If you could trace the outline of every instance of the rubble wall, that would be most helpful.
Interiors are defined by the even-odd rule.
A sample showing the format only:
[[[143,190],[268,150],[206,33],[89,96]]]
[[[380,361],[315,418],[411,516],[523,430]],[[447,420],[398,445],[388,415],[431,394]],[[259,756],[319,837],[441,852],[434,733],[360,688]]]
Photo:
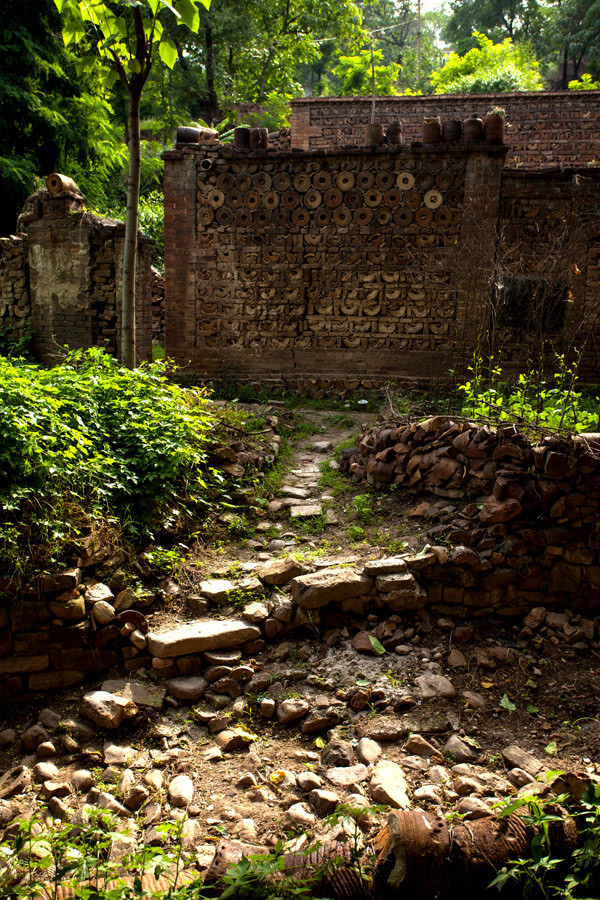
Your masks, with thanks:
[[[375,121],[384,124],[401,120],[405,142],[420,141],[423,117],[440,115],[443,120],[456,119],[462,120],[474,114],[482,116],[497,106],[505,109],[507,122],[511,124],[506,139],[510,145],[507,167],[534,168],[557,165],[580,166],[600,160],[600,91],[560,92],[535,91],[496,94],[407,96],[377,98]],[[296,99],[292,101],[292,146],[304,149],[331,149],[345,145],[361,145],[364,141],[364,126],[370,122],[371,100],[365,97]]]
[[[439,416],[420,423],[383,425],[362,436],[356,448],[343,451],[342,469],[350,473],[355,481],[365,481],[379,489],[395,483],[417,494],[432,496],[412,512],[427,517],[428,508],[437,498],[456,508],[451,524],[436,526],[430,533],[434,550],[409,564],[428,598],[422,605],[437,612],[455,616],[520,615],[535,607],[545,606],[576,611],[596,611],[600,606],[600,434],[571,437],[545,436],[537,443],[510,424],[496,429]]]

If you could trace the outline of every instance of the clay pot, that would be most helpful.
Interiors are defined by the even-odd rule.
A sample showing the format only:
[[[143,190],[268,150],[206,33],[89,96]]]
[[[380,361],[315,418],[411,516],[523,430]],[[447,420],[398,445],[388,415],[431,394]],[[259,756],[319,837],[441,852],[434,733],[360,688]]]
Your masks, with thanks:
[[[382,145],[384,134],[383,125],[378,123],[372,123],[365,126],[365,143],[367,146],[374,145]]]
[[[483,120],[483,136],[485,142],[499,144],[504,143],[505,125],[505,120],[504,116],[497,113],[488,113]]]
[[[483,125],[482,119],[475,116],[464,120],[462,129],[463,141],[468,143],[480,141],[482,139]]]
[[[432,144],[441,142],[442,137],[441,132],[441,120],[439,116],[435,117],[428,117],[424,118],[422,126],[422,142],[425,144]]]
[[[259,148],[259,128],[255,127],[251,127],[249,130],[249,142],[250,150],[253,151]]]
[[[267,149],[269,140],[268,129],[265,127],[258,127],[258,149]]]
[[[78,195],[78,188],[74,180],[67,176],[55,172],[49,175],[46,180],[46,185],[51,194],[55,194],[63,192],[70,192]]]
[[[234,136],[233,143],[234,149],[241,150],[248,150],[250,147],[250,129],[246,127],[239,127],[234,129]]]
[[[443,122],[442,129],[442,143],[452,143],[461,141],[462,129],[462,122],[459,120],[447,120]]]
[[[196,127],[186,126],[182,126],[177,129],[176,141],[179,143],[198,143],[200,140],[202,135],[203,129]]]
[[[387,127],[386,132],[387,141],[388,145],[400,145],[402,142],[402,125],[400,121],[390,123]]]

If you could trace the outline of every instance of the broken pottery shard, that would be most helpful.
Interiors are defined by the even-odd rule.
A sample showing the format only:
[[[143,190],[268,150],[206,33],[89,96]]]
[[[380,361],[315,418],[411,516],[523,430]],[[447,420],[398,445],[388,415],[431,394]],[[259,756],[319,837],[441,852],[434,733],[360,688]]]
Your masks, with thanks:
[[[308,609],[312,609],[321,607],[332,602],[338,602],[365,594],[371,589],[373,583],[371,579],[352,569],[336,569],[330,568],[295,578],[291,581],[293,598],[299,606]]]
[[[259,637],[261,633],[258,627],[242,620],[203,620],[184,625],[177,628],[148,634],[148,649],[153,656],[164,659],[216,649],[236,646]]]

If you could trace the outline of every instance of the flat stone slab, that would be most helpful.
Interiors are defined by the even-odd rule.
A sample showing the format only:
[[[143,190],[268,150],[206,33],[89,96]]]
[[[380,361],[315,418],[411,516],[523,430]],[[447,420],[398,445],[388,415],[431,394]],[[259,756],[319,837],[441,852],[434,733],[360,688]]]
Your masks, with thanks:
[[[234,590],[234,586],[229,580],[223,579],[211,579],[200,582],[200,595],[216,603],[226,603],[230,593]]]
[[[165,659],[216,649],[234,647],[259,637],[261,633],[260,628],[243,620],[204,620],[183,625],[173,629],[147,634],[148,648],[152,656]]]
[[[372,577],[384,575],[395,574],[408,571],[405,559],[400,556],[396,556],[367,561],[364,566],[364,573]]]
[[[290,515],[292,519],[296,519],[307,518],[321,515],[322,512],[322,508],[321,504],[308,504],[306,505],[298,505],[290,508]]]
[[[293,598],[298,605],[306,609],[312,609],[322,607],[329,603],[341,601],[368,593],[373,583],[371,579],[366,577],[352,569],[344,569],[330,568],[295,578],[291,581]]]
[[[151,684],[144,682],[125,679],[110,679],[102,682],[102,690],[111,693],[124,697],[133,701],[137,706],[145,706],[155,708],[161,710],[166,692],[165,688],[160,686]]]
[[[294,486],[290,486],[284,485],[282,489],[282,493],[284,497],[298,499],[307,499],[310,493],[308,489],[300,487]]]

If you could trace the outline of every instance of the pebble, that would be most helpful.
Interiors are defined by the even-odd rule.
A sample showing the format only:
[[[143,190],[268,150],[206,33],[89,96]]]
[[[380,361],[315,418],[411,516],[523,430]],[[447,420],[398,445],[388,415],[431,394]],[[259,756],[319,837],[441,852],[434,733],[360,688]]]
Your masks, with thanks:
[[[444,751],[448,753],[458,762],[471,762],[477,760],[479,756],[479,752],[473,747],[462,740],[458,735],[454,734],[445,742]]]
[[[104,600],[100,600],[95,602],[92,608],[92,614],[95,620],[98,624],[103,625],[110,623],[115,617],[116,613],[114,608],[111,604]]]
[[[335,810],[340,801],[339,796],[335,793],[331,791],[319,789],[313,789],[309,795],[309,801],[312,807],[319,816],[323,817],[328,815]]]
[[[169,785],[168,792],[169,800],[172,805],[176,807],[187,807],[192,802],[194,791],[194,786],[190,777],[185,775],[178,775],[173,778]]]
[[[372,765],[378,760],[382,752],[380,745],[375,741],[366,737],[361,738],[356,747],[356,754],[359,760],[366,765]]]
[[[382,760],[375,765],[372,772],[370,787],[371,796],[375,802],[385,804],[394,808],[409,809],[410,805],[407,793],[407,785],[402,768],[396,763],[386,760]]]
[[[295,803],[286,812],[286,818],[291,824],[305,828],[309,828],[315,825],[317,820],[314,814],[308,809],[304,803]]]
[[[277,719],[282,724],[287,724],[296,721],[304,716],[308,713],[310,707],[307,701],[303,699],[287,699],[281,702],[277,709]]]

